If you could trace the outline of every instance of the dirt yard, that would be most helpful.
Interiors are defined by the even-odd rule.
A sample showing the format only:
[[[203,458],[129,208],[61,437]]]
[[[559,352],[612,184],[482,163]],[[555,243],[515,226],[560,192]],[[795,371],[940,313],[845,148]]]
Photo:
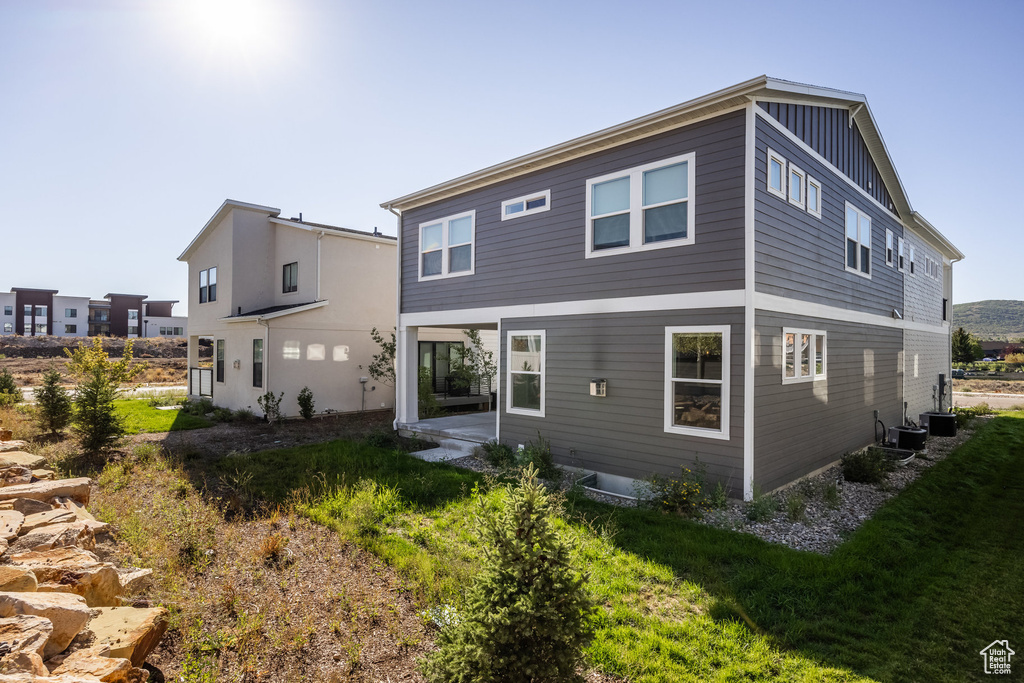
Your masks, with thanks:
[[[34,358],[7,357],[0,359],[0,371],[9,370],[19,386],[37,386],[41,384],[43,374],[52,367],[59,369],[70,384],[70,379],[67,374],[65,359],[60,357]],[[139,377],[137,381],[141,383],[160,385],[185,385],[187,378],[187,358],[147,358],[142,359],[148,366]]]

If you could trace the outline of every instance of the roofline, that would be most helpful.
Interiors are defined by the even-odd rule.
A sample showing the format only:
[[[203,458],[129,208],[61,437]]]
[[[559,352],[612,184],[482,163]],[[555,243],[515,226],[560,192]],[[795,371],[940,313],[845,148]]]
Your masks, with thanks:
[[[931,237],[936,247],[945,252],[945,255],[952,260],[957,261],[962,260],[966,257],[956,246],[919,213],[915,211],[912,216],[915,226],[919,227],[925,231],[928,237]]]
[[[105,299],[109,299],[116,296],[120,297],[135,298],[146,299],[149,297],[146,295],[136,294],[114,293],[109,293],[104,296]]]
[[[179,300],[155,300],[147,299],[147,303],[169,303],[173,304],[178,303],[181,301]]]
[[[9,293],[26,292],[43,293],[54,294],[58,294],[59,290],[44,289],[36,288],[12,287]]]
[[[229,199],[226,199],[184,250],[177,258],[178,261],[186,261],[207,235],[209,230],[223,219],[231,209],[240,209],[268,213],[273,217],[279,216],[281,210],[276,208]]]
[[[231,323],[248,322],[257,322],[261,320],[268,320],[306,311],[313,310],[328,305],[330,301],[325,299],[296,307],[266,314],[228,317],[220,318],[219,322]]]
[[[274,224],[286,226],[331,236],[344,237],[394,245],[397,241],[396,237],[371,233],[347,228],[300,223],[289,219],[272,218],[268,220]]]

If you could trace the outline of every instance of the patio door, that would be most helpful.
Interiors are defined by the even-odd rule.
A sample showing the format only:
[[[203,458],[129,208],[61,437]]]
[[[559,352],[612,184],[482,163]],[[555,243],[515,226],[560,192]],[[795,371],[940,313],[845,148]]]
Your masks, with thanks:
[[[461,359],[464,346],[464,342],[440,342],[420,341],[419,346],[419,368],[426,368],[429,374],[434,393],[445,393],[445,379]]]

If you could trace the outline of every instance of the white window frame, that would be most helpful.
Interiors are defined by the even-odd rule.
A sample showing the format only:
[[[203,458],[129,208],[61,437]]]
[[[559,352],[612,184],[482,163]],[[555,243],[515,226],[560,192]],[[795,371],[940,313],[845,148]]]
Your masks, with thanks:
[[[550,189],[529,194],[503,201],[501,204],[501,219],[502,221],[515,219],[547,211],[551,209],[551,204]],[[542,198],[545,200],[544,207],[526,208],[528,203]],[[519,203],[523,203],[523,210],[516,212],[510,214],[506,213],[508,207],[512,206]]]
[[[547,366],[546,355],[547,347],[545,330],[508,330],[506,340],[506,354],[508,359],[506,363],[506,392],[505,413],[510,414],[545,418],[546,398],[546,388],[545,383]],[[540,360],[541,366],[539,371],[525,371],[517,370],[514,374],[529,374],[540,375],[540,410],[535,410],[512,407],[513,384],[512,380],[513,370],[511,366],[512,347],[512,337],[539,336],[541,340]]]
[[[905,241],[903,237],[897,237],[897,269],[902,273],[906,273],[905,256]]]
[[[7,334],[13,333],[13,323],[8,322],[4,322],[4,333]]]
[[[822,205],[823,201],[822,192],[822,183],[811,176],[807,174],[806,179],[807,190],[805,196],[807,199],[807,212],[818,219],[822,219]],[[812,208],[809,201],[809,191],[812,186],[817,190],[817,206]]]
[[[586,226],[585,258],[593,258],[682,246],[694,243],[695,227],[695,151],[689,153],[614,172],[586,180],[585,216]],[[595,250],[593,246],[593,223],[595,218],[591,213],[594,186],[605,182],[628,177],[630,184],[630,195],[629,208],[625,211],[615,213],[627,213],[630,218],[630,244],[625,246]],[[687,195],[686,199],[645,206],[643,202],[643,173],[686,162],[687,166]],[[687,237],[644,244],[644,209],[667,205],[686,202],[687,206]],[[603,215],[596,218],[607,217]]]
[[[767,154],[766,177],[766,187],[768,192],[782,199],[787,199],[787,182],[788,176],[786,159],[770,148],[767,148]],[[771,166],[773,159],[781,165],[781,170],[780,177],[781,187],[777,189],[772,187],[771,182]]]
[[[787,195],[789,203],[803,210],[806,208],[806,174],[802,169],[791,163],[789,166],[789,170],[787,178],[788,182],[788,191]],[[798,186],[800,193],[800,197],[799,201],[793,199],[792,195],[794,175],[799,178]]]
[[[886,233],[885,260],[886,266],[892,267],[895,261],[894,256],[895,252],[894,235],[891,229],[886,228]]]
[[[784,327],[782,338],[782,384],[789,384],[819,381],[827,379],[827,362],[828,352],[827,331]],[[805,376],[800,374],[800,365],[797,351],[801,335],[811,335],[809,347],[810,360],[809,365],[810,374]],[[786,367],[787,357],[786,338],[788,334],[794,334],[794,362],[795,376],[791,377],[786,377]],[[819,337],[823,339],[822,352],[822,372],[817,374],[814,353],[816,346],[816,340]]]
[[[664,376],[664,431],[668,433],[722,440],[730,440],[730,376],[731,358],[730,325],[718,326],[674,326],[665,328]],[[722,335],[722,380],[703,380],[683,379],[679,381],[721,386],[721,428],[717,430],[705,428],[676,425],[673,422],[673,382],[673,345],[672,340],[674,334],[695,334],[718,333]]]
[[[911,276],[915,275],[916,268],[915,263],[915,247],[911,245],[908,247],[909,267],[908,271]]]
[[[474,209],[466,212],[450,215],[420,223],[419,228],[418,251],[417,255],[418,263],[418,281],[427,281],[473,275],[475,271],[475,231],[476,223]],[[465,245],[464,241],[453,245],[449,241],[449,231],[451,222],[465,217],[470,217],[470,266],[469,270],[450,273],[449,268],[449,248]],[[432,275],[423,275],[423,232],[425,227],[441,224],[442,228],[442,240],[440,249],[442,257],[442,265],[440,273]]]
[[[871,260],[873,251],[872,239],[873,225],[872,217],[848,201],[845,203],[842,251],[842,255],[845,271],[871,280],[872,272]],[[848,212],[852,209],[857,215],[858,238],[857,259],[856,267],[852,268],[848,265],[847,241],[850,239],[847,232],[846,219]],[[868,246],[868,273],[861,271],[862,246]],[[861,217],[866,218],[868,222],[867,242],[863,241],[865,236],[860,234]]]

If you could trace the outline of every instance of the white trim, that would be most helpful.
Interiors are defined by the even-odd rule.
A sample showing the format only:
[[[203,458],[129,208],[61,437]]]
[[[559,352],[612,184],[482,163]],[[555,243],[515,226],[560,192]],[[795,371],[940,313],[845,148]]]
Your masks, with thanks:
[[[730,402],[730,369],[732,358],[730,340],[730,325],[717,325],[715,326],[670,326],[665,328],[664,385],[664,411],[665,420],[664,429],[666,433],[722,440],[730,440],[729,424]],[[714,380],[679,378],[681,382],[721,386],[720,420],[722,426],[717,430],[705,428],[683,426],[674,424],[673,407],[673,382],[677,380],[672,374],[673,334],[707,334],[722,334],[722,367],[720,380]]]
[[[506,397],[505,412],[511,414],[544,418],[545,414],[545,404],[546,394],[545,383],[547,366],[546,357],[546,330],[508,330],[506,340],[507,357],[506,364]],[[516,374],[529,374],[539,376],[540,380],[539,410],[512,407],[512,380],[513,370],[511,366],[511,346],[513,337],[524,337],[526,336],[540,336],[540,369],[536,371],[516,371]]]
[[[821,182],[809,175],[806,175],[806,184],[807,212],[818,219],[822,219],[823,191]],[[811,187],[815,188],[817,197],[817,207],[813,209],[809,200]]]
[[[827,360],[828,348],[826,331],[789,327],[782,327],[782,384],[786,385],[827,380]],[[811,336],[808,352],[809,356],[809,374],[805,376],[800,374],[800,366],[797,351],[797,340],[802,334]],[[786,377],[786,365],[787,353],[786,337],[790,334],[794,335],[794,377]],[[822,366],[823,370],[821,374],[817,373],[814,355],[817,338],[821,338],[823,342],[822,349]]]
[[[896,263],[898,271],[902,273],[906,273],[905,252],[905,248],[906,242],[904,237],[897,237],[897,246]]]
[[[915,259],[916,255],[915,248],[912,244],[908,248],[908,258],[909,266],[907,269],[908,274],[912,276],[915,275],[916,268],[915,263]]]
[[[744,500],[751,500],[753,496],[754,458],[755,360],[757,356],[755,341],[755,310],[754,306],[755,284],[756,216],[755,212],[756,180],[755,166],[756,162],[756,103],[750,102],[746,115],[746,138],[745,231],[744,235],[745,249],[744,336],[743,450],[743,473],[742,488]]]
[[[231,323],[256,322],[263,320],[268,320],[282,317],[323,307],[329,305],[329,300],[323,300],[270,313],[264,314],[228,317],[219,318],[218,322]]]
[[[789,203],[803,210],[806,208],[806,173],[790,161],[787,177],[788,183],[788,199]],[[794,199],[792,195],[793,189],[793,176],[795,175],[799,177],[798,185],[800,193],[800,197],[798,201]]]
[[[766,186],[766,188],[769,193],[785,200],[787,197],[786,187],[787,179],[787,163],[786,159],[772,149],[767,147]],[[780,164],[780,187],[777,189],[772,187],[771,180],[772,160]]]
[[[585,202],[585,258],[593,258],[694,244],[695,227],[695,151],[656,161],[587,179]],[[643,195],[645,172],[683,163],[687,164],[687,194],[685,198],[659,204],[645,205]],[[648,243],[644,243],[644,209],[684,202],[687,206],[687,232],[685,237]],[[630,189],[628,208],[624,211],[613,212],[596,217],[592,215],[592,198],[594,185],[628,177]],[[595,250],[593,246],[593,223],[595,219],[624,214],[629,215],[629,245]]]
[[[726,308],[743,308],[745,299],[745,290],[739,289],[717,291],[570,301],[502,306],[483,308],[452,309],[437,311],[428,311],[399,314],[399,328],[410,326],[467,325],[489,323],[497,323],[504,319],[526,318],[548,316],[562,316],[628,312]]]
[[[889,267],[893,267],[895,260],[895,250],[896,246],[895,241],[895,236],[892,230],[886,227],[885,252],[885,264]]]
[[[475,209],[464,212],[446,216],[420,223],[418,227],[418,281],[429,281],[471,275],[475,274]],[[450,244],[450,223],[466,217],[470,218],[470,268],[464,271],[450,272],[449,254],[450,248],[467,245],[465,241],[454,245]],[[423,231],[425,227],[440,225],[442,235],[439,249],[441,253],[441,272],[437,274],[423,275]]]
[[[548,189],[543,191],[528,194],[508,200],[502,201],[500,211],[501,221],[510,220],[527,216],[550,210],[551,206],[551,191]],[[527,203],[541,198],[545,199],[544,206],[532,208],[527,208]],[[519,203],[523,203],[523,209],[517,212],[511,214],[507,213],[507,207]]]
[[[890,316],[882,315],[778,296],[759,292],[754,294],[754,303],[757,311],[825,319],[831,321],[934,333],[944,333],[949,327],[949,323],[933,324],[895,319]]]
[[[872,239],[873,235],[873,221],[869,215],[850,202],[845,201],[843,240],[843,260],[845,271],[871,280],[873,269],[872,265],[873,249]],[[850,238],[847,225],[848,213],[852,210],[856,216],[857,240],[856,263],[855,267],[850,267],[848,260],[848,242]],[[863,272],[862,250],[865,245],[868,249],[868,272]],[[861,232],[861,218],[866,218],[868,222],[868,232],[866,242]]]

